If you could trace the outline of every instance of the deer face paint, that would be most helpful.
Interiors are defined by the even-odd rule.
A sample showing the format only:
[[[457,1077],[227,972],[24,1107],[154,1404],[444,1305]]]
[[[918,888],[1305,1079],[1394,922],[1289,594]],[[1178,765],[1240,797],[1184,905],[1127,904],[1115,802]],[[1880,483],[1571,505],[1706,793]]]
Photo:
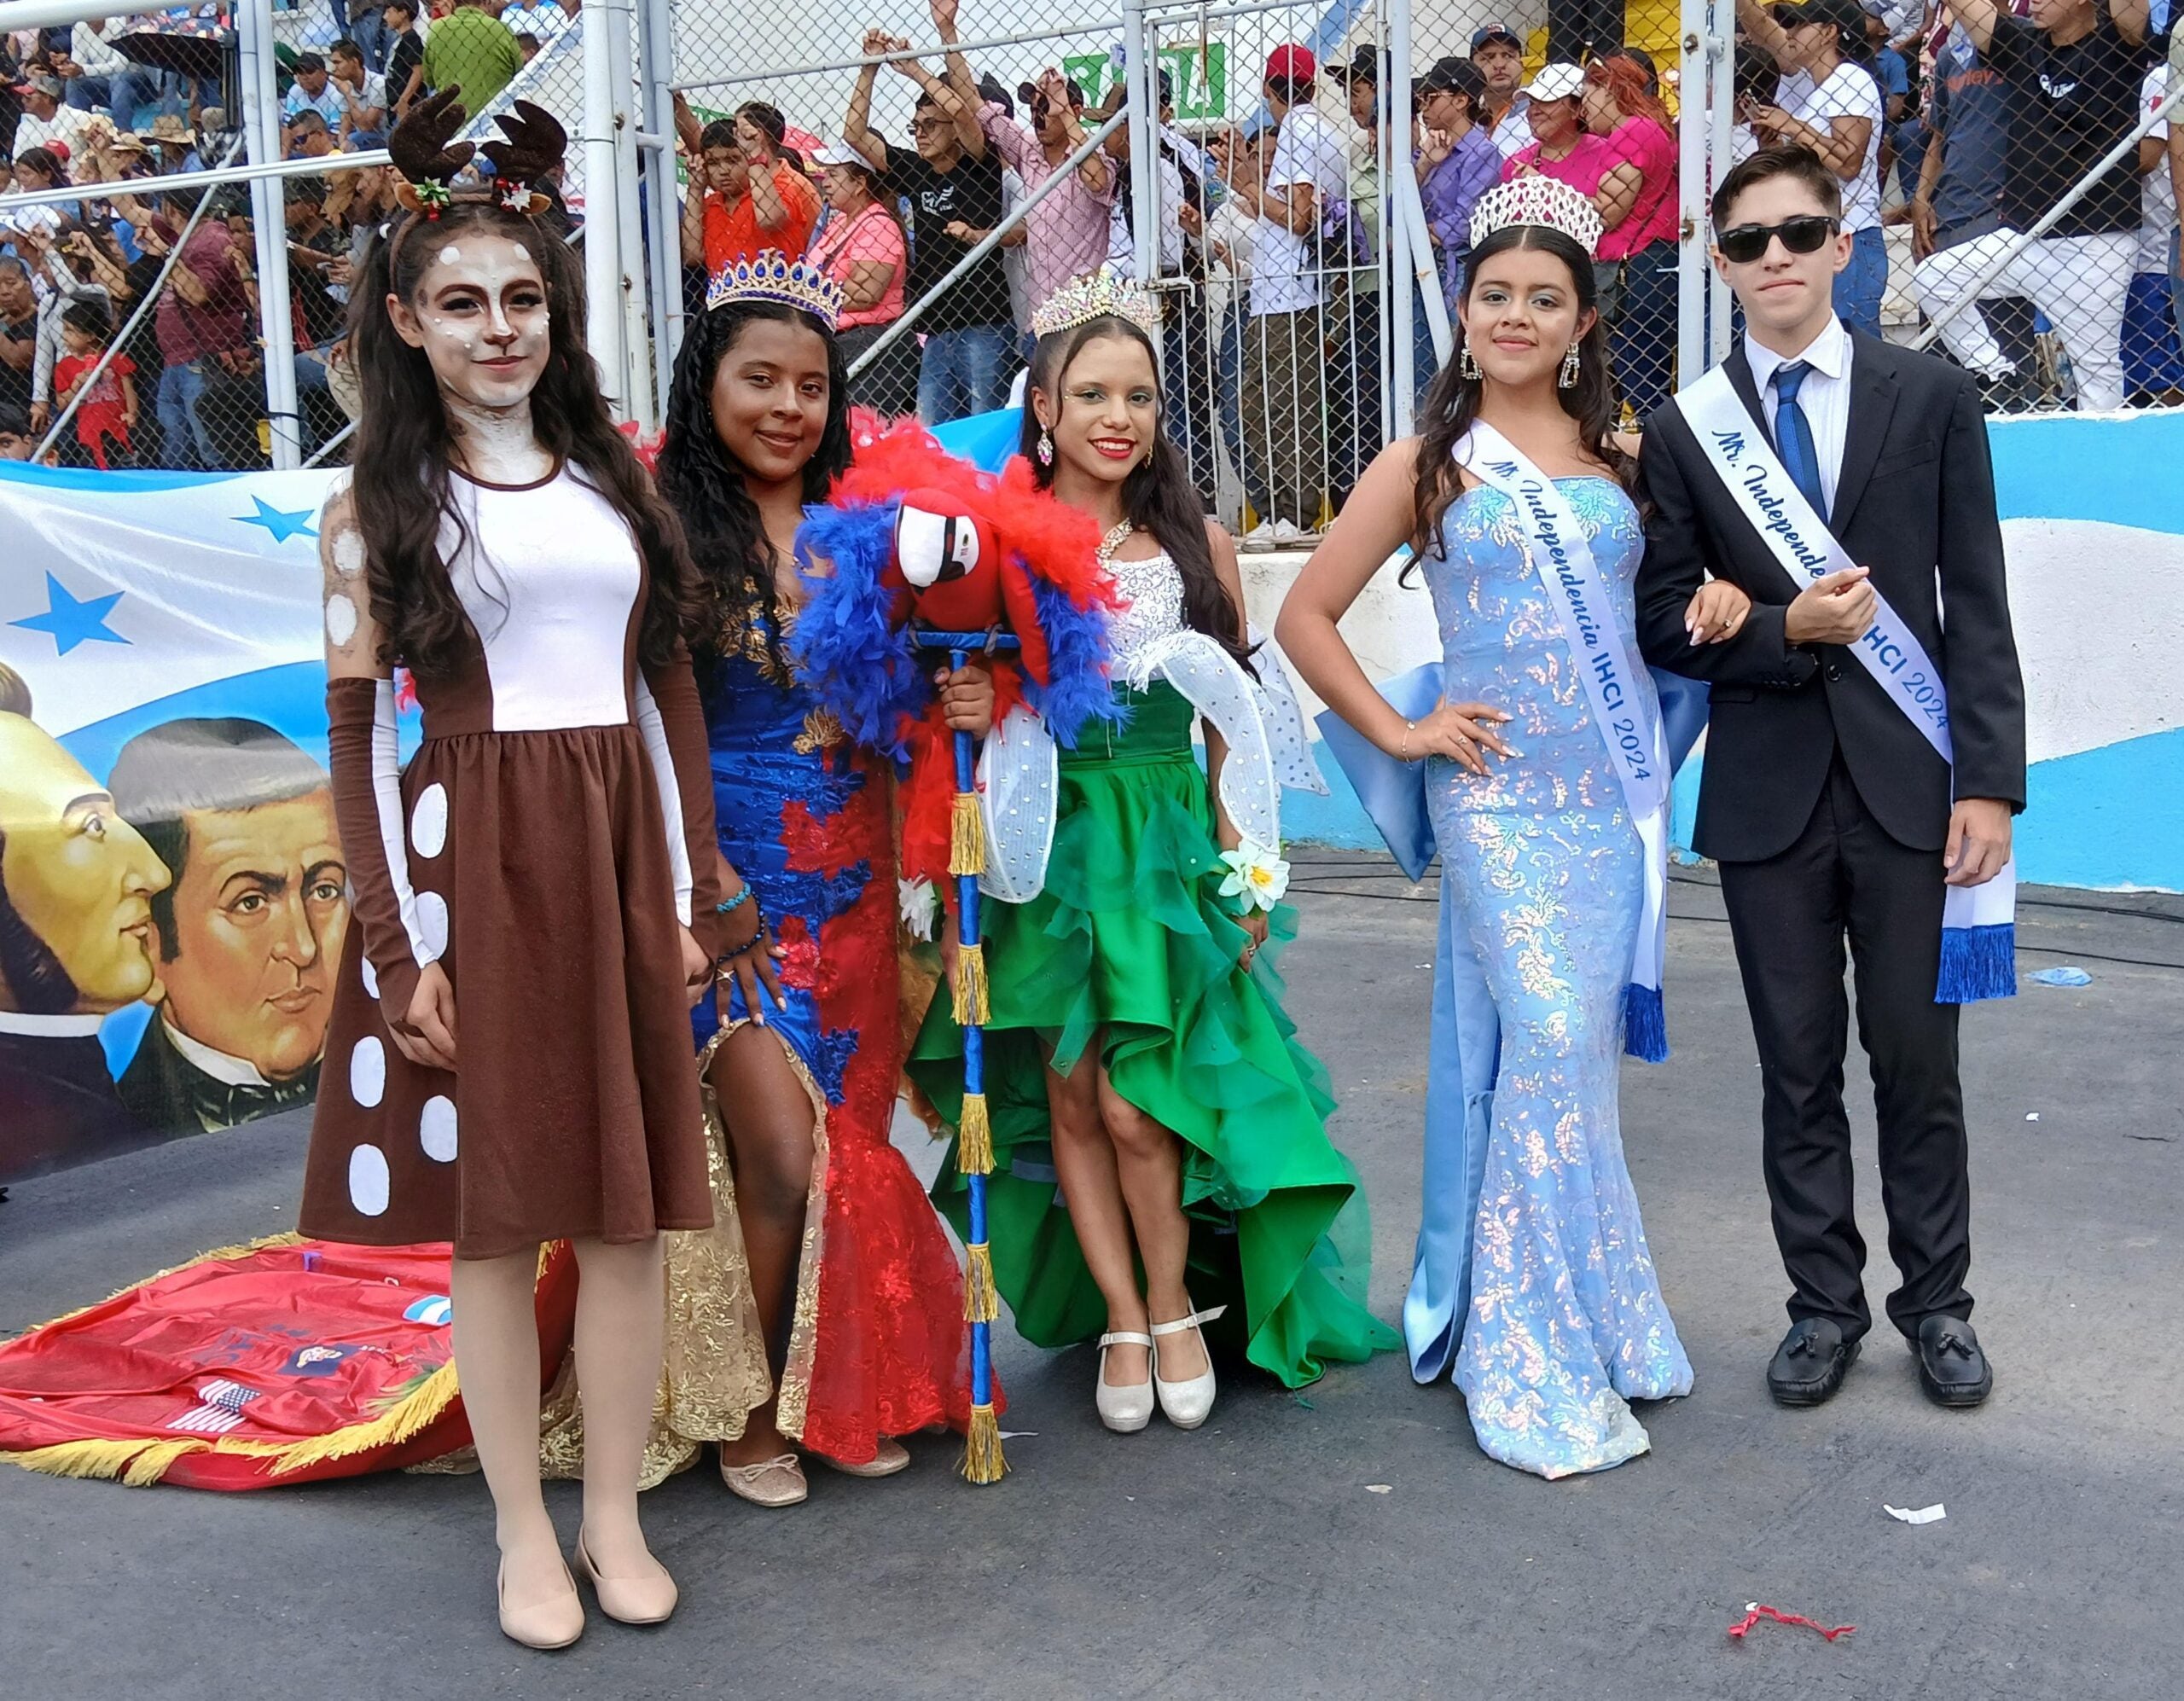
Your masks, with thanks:
[[[389,311],[399,335],[427,357],[444,398],[468,420],[473,410],[502,413],[525,407],[545,367],[549,351],[550,316],[546,284],[534,259],[523,246],[506,236],[473,229],[439,248],[421,277],[415,298],[408,303],[389,297]],[[531,437],[526,416],[521,434],[526,446]]]

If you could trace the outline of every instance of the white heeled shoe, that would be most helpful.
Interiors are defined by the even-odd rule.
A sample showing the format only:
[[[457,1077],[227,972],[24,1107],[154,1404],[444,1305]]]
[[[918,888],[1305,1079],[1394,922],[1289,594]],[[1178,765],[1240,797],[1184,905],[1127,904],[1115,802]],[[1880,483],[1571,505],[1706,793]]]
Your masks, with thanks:
[[[1154,1338],[1152,1374],[1159,1407],[1173,1426],[1188,1431],[1199,1427],[1210,1414],[1216,1398],[1216,1376],[1201,1333],[1199,1344],[1206,1357],[1206,1368],[1195,1377],[1171,1381],[1159,1377],[1158,1338],[1176,1335],[1224,1315],[1226,1305],[1195,1311],[1172,1321],[1151,1325],[1151,1333]]]
[[[1098,1379],[1095,1390],[1095,1403],[1101,1420],[1110,1431],[1133,1434],[1148,1425],[1156,1402],[1151,1363],[1156,1349],[1151,1336],[1141,1332],[1123,1331],[1107,1332],[1099,1338]],[[1104,1377],[1108,1350],[1118,1344],[1146,1347],[1148,1354],[1148,1372],[1143,1383],[1112,1386]]]

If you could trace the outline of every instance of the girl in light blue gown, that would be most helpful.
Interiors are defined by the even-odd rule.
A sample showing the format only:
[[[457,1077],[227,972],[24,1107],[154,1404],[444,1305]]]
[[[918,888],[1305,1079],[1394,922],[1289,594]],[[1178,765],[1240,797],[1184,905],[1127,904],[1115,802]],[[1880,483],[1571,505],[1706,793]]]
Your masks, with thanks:
[[[1693,1373],[1662,1297],[1621,1144],[1618,1080],[1629,1012],[1658,1048],[1658,978],[1635,975],[1651,859],[1559,606],[1536,563],[1554,544],[1507,487],[1513,462],[1589,548],[1597,616],[1635,657],[1631,589],[1644,539],[1625,485],[1588,254],[1598,223],[1583,200],[1513,183],[1482,199],[1462,316],[1467,346],[1443,369],[1420,409],[1424,433],[1382,453],[1290,594],[1278,627],[1283,649],[1330,706],[1330,741],[1415,877],[1437,845],[1443,866],[1421,1234],[1403,1323],[1416,1380],[1454,1373],[1482,1448],[1503,1462],[1551,1477],[1619,1465],[1650,1445],[1628,1402],[1687,1394]],[[1443,663],[1395,684],[1393,704],[1367,679],[1334,624],[1382,563],[1407,543],[1418,553],[1443,644]],[[1648,753],[1658,752],[1659,708],[1648,676],[1638,667],[1610,713]],[[1687,612],[1695,643],[1733,634],[1749,605],[1732,587],[1708,586]]]

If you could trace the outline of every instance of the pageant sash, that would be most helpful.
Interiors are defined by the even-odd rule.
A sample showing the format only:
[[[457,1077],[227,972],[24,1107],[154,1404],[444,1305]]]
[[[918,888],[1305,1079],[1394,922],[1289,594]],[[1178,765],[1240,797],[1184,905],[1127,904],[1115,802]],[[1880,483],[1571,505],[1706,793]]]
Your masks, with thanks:
[[[1856,566],[1784,468],[1772,445],[1720,366],[1676,395],[1676,402],[1709,466],[1798,591],[1831,573]],[[1947,888],[1937,1001],[1956,1004],[2015,993],[2013,914],[2016,875],[2013,857],[1993,880],[1979,886]],[[1954,763],[1945,681],[1916,636],[1878,591],[1874,624],[1862,641],[1847,647],[1943,761]]]
[[[1558,618],[1575,667],[1588,694],[1592,717],[1623,788],[1627,807],[1641,840],[1645,869],[1644,899],[1625,1006],[1625,1049],[1647,1061],[1664,1061],[1668,1055],[1661,987],[1665,951],[1665,903],[1670,765],[1658,705],[1649,705],[1651,682],[1641,662],[1618,628],[1610,587],[1598,567],[1580,524],[1554,480],[1542,473],[1499,431],[1480,421],[1454,449],[1455,461],[1510,499],[1523,531],[1525,552]]]

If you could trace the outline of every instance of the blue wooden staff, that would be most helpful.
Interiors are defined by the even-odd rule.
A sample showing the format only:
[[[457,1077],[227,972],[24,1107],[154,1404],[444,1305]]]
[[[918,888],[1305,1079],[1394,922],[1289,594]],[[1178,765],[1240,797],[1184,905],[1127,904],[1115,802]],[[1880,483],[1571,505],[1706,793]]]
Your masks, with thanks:
[[[975,1484],[996,1483],[1007,1470],[992,1393],[991,1326],[999,1313],[986,1216],[986,1180],[994,1163],[988,1106],[984,1090],[983,1025],[991,1018],[987,976],[979,926],[979,876],[985,870],[985,832],[975,785],[975,749],[971,734],[959,730],[953,736],[956,787],[951,812],[950,874],[956,880],[958,902],[958,944],[953,997],[953,1013],[963,1033],[964,1086],[956,1164],[968,1185],[965,1315],[972,1328],[971,1411],[961,1473]],[[1019,639],[1008,633],[965,633],[918,630],[913,638],[920,649],[948,651],[951,671],[963,669],[971,653],[1019,648]]]

